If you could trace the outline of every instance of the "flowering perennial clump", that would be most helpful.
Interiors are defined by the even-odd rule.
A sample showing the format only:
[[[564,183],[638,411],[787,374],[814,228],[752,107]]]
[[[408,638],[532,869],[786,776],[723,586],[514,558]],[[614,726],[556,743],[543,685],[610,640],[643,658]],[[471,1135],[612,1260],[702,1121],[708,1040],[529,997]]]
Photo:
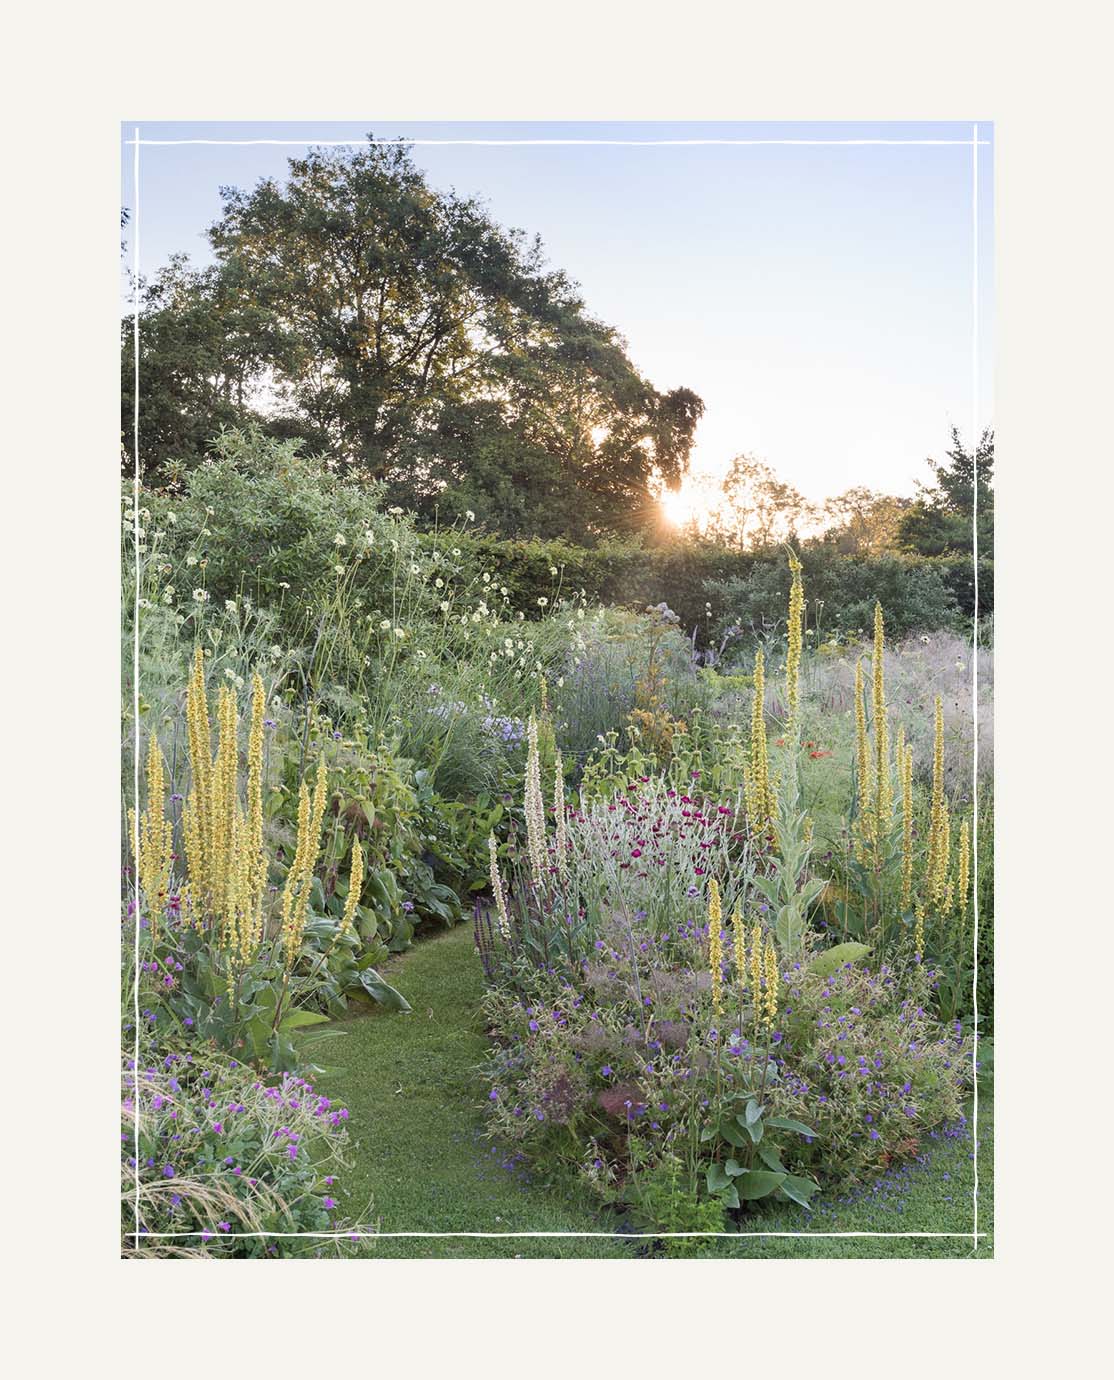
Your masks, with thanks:
[[[128,811],[133,845],[137,847],[138,874],[149,926],[153,937],[157,937],[159,920],[168,902],[173,853],[173,826],[165,817],[164,800],[163,761],[156,734],[152,733],[149,738],[147,768],[147,807],[137,822],[134,810]]]

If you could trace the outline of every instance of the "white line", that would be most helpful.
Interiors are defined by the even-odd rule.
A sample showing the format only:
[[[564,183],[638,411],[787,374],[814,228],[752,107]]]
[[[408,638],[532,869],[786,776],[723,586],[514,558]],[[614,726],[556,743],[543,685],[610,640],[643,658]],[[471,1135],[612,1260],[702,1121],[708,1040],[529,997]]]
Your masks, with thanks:
[[[872,139],[820,140],[798,139],[717,139],[711,138],[683,140],[559,139],[432,139],[400,137],[396,139],[362,139],[340,140],[312,139],[146,139],[139,141],[148,146],[209,145],[323,147],[358,147],[399,144],[434,146],[598,146],[685,147],[706,145],[721,146],[789,146],[812,147],[835,146],[917,146],[970,147],[971,140],[921,139],[902,140]],[[982,141],[986,147],[990,141]]]
[[[979,1201],[978,1049],[979,1035],[978,988],[979,936],[978,878],[978,758],[979,706],[978,699],[979,577],[978,518],[979,372],[979,200],[978,173],[978,123],[972,126],[972,220],[973,242],[972,295],[972,429],[971,448],[973,472],[973,563],[974,597],[972,639],[973,788],[972,837],[972,877],[973,971],[972,975],[973,1029],[972,1057],[974,1068],[973,1099],[973,1238],[977,1248]]]
[[[134,836],[132,840],[133,864],[137,870],[133,890],[136,899],[134,951],[134,1002],[135,1070],[140,1068],[140,1007],[139,1002],[140,970],[138,862],[139,852],[139,770],[140,748],[139,711],[139,634],[141,579],[139,546],[140,541],[139,376],[140,323],[139,282],[140,261],[139,190],[139,130],[136,126],[133,168],[134,229],[133,246],[133,334],[134,372],[133,455],[134,464],[133,487],[133,539],[135,562],[135,605],[133,619],[133,737]],[[140,1225],[140,1106],[136,1099],[134,1129],[135,1191],[135,1222],[137,1232]]]
[[[972,459],[974,470],[974,628],[973,645],[974,799],[972,853],[974,964],[973,986],[974,1026],[973,1058],[977,1064],[978,1040],[977,970],[978,952],[978,800],[977,789],[978,735],[977,664],[978,588],[977,484],[978,400],[978,147],[990,147],[990,141],[979,140],[976,123],[970,140],[912,140],[856,139],[836,140],[772,139],[614,140],[566,139],[364,139],[360,140],[196,139],[167,140],[140,139],[138,126],[128,144],[134,145],[134,389],[134,438],[133,521],[136,552],[136,606],[133,657],[133,710],[135,721],[134,785],[136,821],[134,856],[138,858],[139,772],[139,599],[141,591],[139,548],[139,146],[228,145],[235,146],[360,147],[398,144],[433,146],[639,146],[643,147],[738,146],[971,146],[973,161],[973,226],[974,232],[972,377],[974,386]],[[978,1080],[976,1074],[973,1100],[974,1186],[974,1219],[972,1232],[694,1232],[609,1233],[605,1232],[389,1232],[289,1233],[281,1232],[219,1233],[220,1238],[289,1237],[335,1240],[420,1238],[425,1239],[594,1238],[617,1239],[716,1238],[820,1238],[951,1239],[972,1237],[975,1249],[986,1233],[978,1230]],[[140,1232],[139,1111],[137,1103],[135,1128],[136,1190],[134,1239],[201,1238],[201,1232]],[[139,1067],[139,915],[137,890],[135,945],[135,1066]]]
[[[741,1237],[810,1238],[970,1238],[970,1232],[932,1232],[928,1231],[892,1232],[855,1231],[841,1232],[808,1231],[797,1232],[761,1231],[729,1233],[705,1231],[679,1232],[587,1232],[530,1231],[516,1232],[437,1232],[411,1231],[389,1232],[354,1231],[322,1232],[150,1232],[129,1234],[144,1239],[167,1239],[200,1238],[205,1234],[208,1239],[301,1238],[333,1240],[422,1238],[510,1239],[565,1238],[643,1239],[708,1238],[734,1240]],[[986,1236],[985,1231],[976,1236]]]

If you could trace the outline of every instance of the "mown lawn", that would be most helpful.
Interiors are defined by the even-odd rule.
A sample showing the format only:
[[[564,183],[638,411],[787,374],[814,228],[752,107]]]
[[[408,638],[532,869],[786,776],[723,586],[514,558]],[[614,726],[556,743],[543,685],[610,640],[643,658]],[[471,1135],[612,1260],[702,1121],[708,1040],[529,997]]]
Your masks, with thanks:
[[[471,926],[465,925],[420,945],[389,965],[390,977],[414,1008],[407,1017],[378,1012],[340,1022],[319,1056],[330,1065],[316,1085],[350,1107],[354,1166],[344,1177],[342,1207],[358,1217],[369,1200],[380,1232],[621,1232],[624,1224],[573,1181],[548,1181],[484,1138],[483,1086],[475,1074],[487,1048],[480,1012],[482,973],[473,952]],[[966,1128],[926,1141],[926,1155],[851,1193],[818,1199],[812,1216],[791,1205],[775,1206],[747,1220],[749,1232],[970,1232],[974,1163],[972,1138]],[[651,1242],[617,1236],[593,1238],[380,1238],[362,1248],[370,1256],[395,1258],[631,1258],[652,1253]],[[769,1258],[965,1257],[974,1255],[972,1238],[785,1237],[760,1235],[705,1242],[703,1256]],[[992,1108],[984,1097],[980,1102],[980,1230],[991,1231]],[[991,1258],[992,1237],[981,1238],[977,1256]]]

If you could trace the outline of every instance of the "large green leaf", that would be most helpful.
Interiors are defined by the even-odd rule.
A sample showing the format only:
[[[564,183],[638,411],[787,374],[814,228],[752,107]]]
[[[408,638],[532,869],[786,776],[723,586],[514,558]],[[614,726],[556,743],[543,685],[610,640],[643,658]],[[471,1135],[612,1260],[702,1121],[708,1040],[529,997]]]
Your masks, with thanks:
[[[717,1164],[711,1164],[706,1171],[706,1182],[709,1193],[719,1194],[730,1185],[730,1179],[721,1166]]]
[[[384,981],[374,969],[364,969],[359,974],[359,980],[362,987],[372,998],[389,1009],[405,1013],[411,1010],[409,1004],[401,994],[389,984]]]
[[[785,1173],[780,1189],[785,1195],[806,1208],[810,1208],[809,1198],[818,1190],[818,1185],[813,1181],[803,1177]]]
[[[718,1126],[718,1134],[732,1146],[740,1148],[745,1147],[749,1142],[738,1128],[732,1121],[726,1119]],[[707,1138],[712,1138],[710,1134]]]
[[[795,899],[780,908],[774,928],[776,937],[781,948],[788,953],[794,953],[800,946],[804,928],[804,924],[800,901]]]
[[[820,977],[829,977],[846,963],[858,961],[870,952],[870,946],[856,942],[845,942],[825,951],[812,960],[809,966],[810,971]]]
[[[782,1173],[786,1172],[776,1148],[767,1142],[757,1147],[758,1156],[769,1169],[775,1172]]]
[[[782,1185],[787,1176],[783,1173],[774,1172],[767,1170],[745,1170],[739,1175],[733,1181],[740,1198],[747,1201],[757,1200],[769,1195]]]
[[[804,1124],[791,1118],[781,1117],[771,1117],[766,1120],[769,1127],[790,1130],[807,1137],[814,1139],[818,1138],[818,1133]]]
[[[321,1013],[304,1010],[295,1010],[288,1013],[281,1021],[279,1027],[282,1032],[322,1023],[327,1022],[329,1018]]]

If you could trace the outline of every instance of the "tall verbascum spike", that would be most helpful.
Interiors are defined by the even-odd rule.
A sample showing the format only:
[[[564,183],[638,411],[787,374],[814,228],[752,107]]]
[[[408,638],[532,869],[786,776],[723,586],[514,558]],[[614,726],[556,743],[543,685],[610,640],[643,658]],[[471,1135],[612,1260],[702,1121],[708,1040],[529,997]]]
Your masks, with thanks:
[[[789,566],[792,578],[789,599],[787,627],[786,692],[788,711],[788,721],[786,731],[791,747],[795,747],[799,736],[799,715],[800,693],[799,677],[803,642],[804,604],[805,605],[800,562],[792,552],[789,557]]]
[[[748,805],[749,821],[753,832],[766,832],[771,826],[776,815],[776,797],[770,780],[765,713],[764,657],[762,649],[758,648],[755,653],[754,670],[754,690],[751,721],[749,779],[751,799]]]
[[[213,764],[211,798],[210,843],[214,908],[219,911],[224,909],[232,863],[233,823],[238,804],[237,797],[238,757],[237,726],[238,716],[235,692],[229,687],[221,685],[218,696],[218,750]]]
[[[256,897],[256,909],[261,907],[267,879],[267,862],[264,850],[264,820],[263,797],[265,692],[262,679],[257,672],[253,678],[252,708],[248,747],[248,782],[247,795],[249,836],[248,840],[253,859],[252,887]]]
[[[527,831],[527,848],[531,872],[535,884],[540,886],[544,880],[546,867],[546,839],[537,724],[535,717],[531,714],[528,721],[528,746],[524,793],[524,809]]]
[[[760,925],[756,923],[752,926],[749,965],[752,1012],[756,1026],[762,1023],[762,979],[764,963],[763,936]]]
[[[196,646],[192,670],[187,687],[187,734],[191,784],[188,801],[182,816],[190,815],[192,825],[185,827],[191,882],[191,890],[195,903],[195,917],[198,925],[212,906],[212,860],[210,854],[211,827],[210,823],[211,803],[212,748],[202,647]]]
[[[302,859],[301,874],[301,883],[295,902],[291,933],[288,966],[292,966],[300,949],[308,916],[308,911],[314,872],[319,854],[321,833],[328,797],[328,778],[324,755],[319,758],[313,797],[310,809],[309,830]]]
[[[948,908],[947,901],[951,847],[951,826],[949,809],[946,800],[941,807],[937,836],[937,845],[933,870],[929,880],[930,884],[930,895],[934,910],[939,913],[946,913]]]
[[[281,921],[285,964],[288,970],[293,967],[300,943],[299,923],[300,903],[305,878],[312,813],[311,798],[307,784],[304,780],[300,783],[299,796],[297,840],[294,859],[287,874],[283,892]]]
[[[163,761],[156,734],[151,733],[149,737],[146,775],[147,791],[147,808],[137,820],[134,811],[129,812],[133,848],[138,841],[138,854],[136,858],[137,875],[145,906],[149,931],[153,941],[157,941],[160,922],[166,907],[172,865],[173,839],[172,825],[165,817],[165,787],[163,773]]]
[[[858,838],[856,844],[856,857],[861,863],[864,859],[864,844],[873,844],[875,836],[871,762],[866,725],[862,663],[861,658],[856,662],[855,679],[856,762],[858,789]]]
[[[498,846],[493,831],[488,838],[489,862],[489,874],[492,887],[493,898],[495,901],[500,932],[505,942],[510,943],[512,935],[506,897],[498,862]]]
[[[565,785],[562,759],[559,749],[555,755],[554,788],[553,806],[555,823],[555,840],[556,862],[558,877],[563,883],[566,878],[568,863],[567,855],[568,845],[568,838],[565,802]]]
[[[949,848],[949,829],[944,788],[944,731],[942,697],[938,695],[935,700],[933,764],[928,846],[925,870],[925,887],[933,908],[938,908],[943,896],[946,874],[945,858]]]
[[[363,882],[363,853],[359,838],[354,836],[352,850],[349,886],[338,934],[342,935],[352,931]]]
[[[779,973],[776,950],[771,938],[767,935],[764,956],[765,977],[764,1012],[767,1027],[771,1027],[778,1011]]]
[[[968,819],[964,818],[961,822],[959,834],[956,888],[956,898],[961,925],[965,924],[967,911],[970,885],[970,832]]]
[[[911,746],[903,745],[900,759],[901,767],[902,801],[902,880],[901,903],[903,911],[907,911],[912,897],[913,865],[913,805],[912,782],[913,753]]]
[[[736,907],[731,919],[736,982],[741,1000],[746,984],[746,930],[740,909]]]
[[[708,921],[709,945],[709,965],[712,999],[714,1013],[718,1017],[722,1010],[723,953],[722,934],[722,904],[719,885],[716,878],[712,877],[709,882]]]
[[[889,763],[888,720],[884,681],[884,657],[885,645],[883,613],[880,602],[876,602],[874,620],[874,637],[872,675],[872,697],[874,741],[874,784],[873,793],[878,823],[884,830],[892,820],[893,794]]]

